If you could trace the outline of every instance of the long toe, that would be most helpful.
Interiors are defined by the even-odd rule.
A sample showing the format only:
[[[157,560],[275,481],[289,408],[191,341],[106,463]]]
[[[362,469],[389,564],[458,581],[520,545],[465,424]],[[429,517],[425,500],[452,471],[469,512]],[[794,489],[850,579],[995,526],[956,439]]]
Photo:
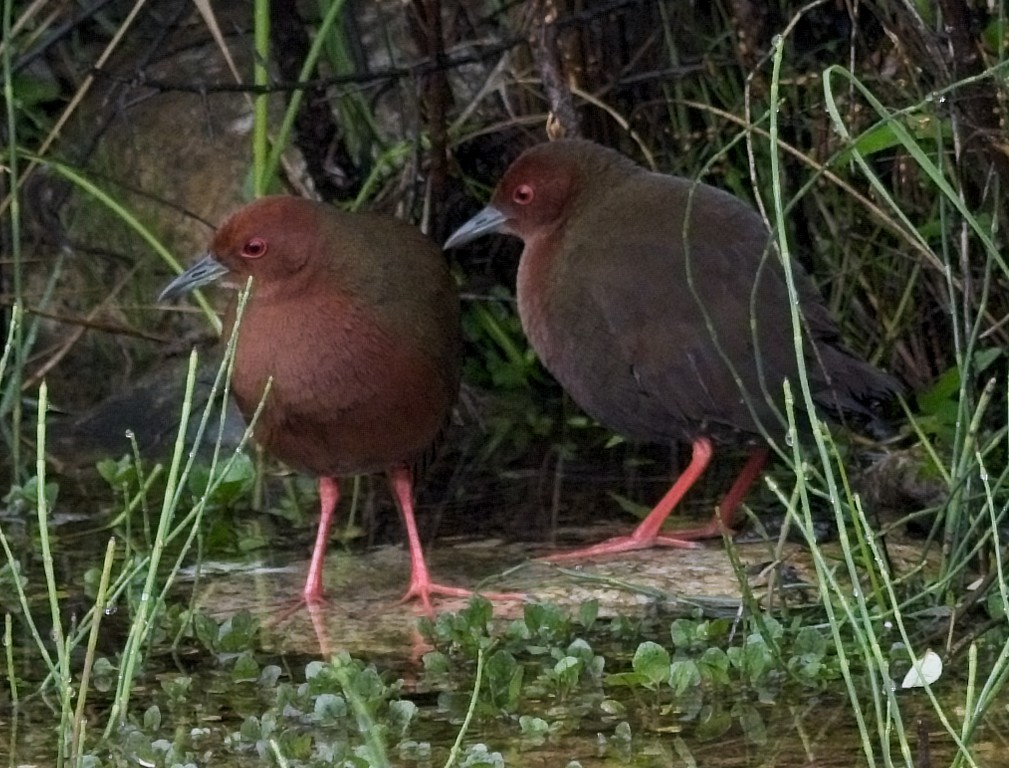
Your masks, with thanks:
[[[304,592],[293,598],[282,598],[278,600],[276,608],[268,625],[275,626],[280,625],[302,610],[308,610],[311,614],[320,612],[328,607],[329,602],[320,592],[311,599]]]
[[[528,597],[522,593],[504,593],[475,591],[432,582],[412,583],[404,595],[397,603],[401,605],[415,600],[419,602],[423,610],[430,616],[435,615],[431,597],[468,598],[477,595],[489,600],[494,601],[522,600]]]
[[[541,561],[554,562],[577,560],[601,556],[606,556],[658,547],[695,548],[700,546],[690,539],[695,537],[677,537],[656,535],[652,537],[641,538],[630,535],[615,537],[591,546],[563,552],[553,553],[536,558]]]
[[[307,582],[300,595],[299,605],[308,605],[323,606],[327,601],[324,592],[320,584],[313,584]]]

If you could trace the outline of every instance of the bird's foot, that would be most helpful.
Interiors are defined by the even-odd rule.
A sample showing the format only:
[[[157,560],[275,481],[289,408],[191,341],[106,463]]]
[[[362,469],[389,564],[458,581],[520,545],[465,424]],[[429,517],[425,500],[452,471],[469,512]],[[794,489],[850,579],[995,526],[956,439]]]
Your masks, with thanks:
[[[321,590],[314,591],[306,589],[295,598],[285,598],[281,599],[278,612],[271,624],[281,624],[303,609],[313,612],[317,612],[327,607],[330,603]]]
[[[478,595],[490,601],[503,600],[521,600],[527,597],[524,593],[512,593],[478,592],[462,588],[445,585],[429,581],[424,582],[411,582],[407,591],[396,604],[402,605],[415,600],[419,602],[421,607],[426,614],[433,617],[435,613],[431,599],[433,596],[467,598]]]
[[[604,556],[658,547],[693,548],[700,546],[691,539],[704,537],[690,535],[694,531],[687,531],[687,535],[670,536],[658,535],[644,537],[632,535],[615,537],[591,546],[563,552],[553,553],[536,558],[538,561],[555,562],[581,559],[600,556]]]
[[[319,608],[324,607],[330,603],[320,585],[312,586],[306,585],[300,596],[299,605],[311,608]]]

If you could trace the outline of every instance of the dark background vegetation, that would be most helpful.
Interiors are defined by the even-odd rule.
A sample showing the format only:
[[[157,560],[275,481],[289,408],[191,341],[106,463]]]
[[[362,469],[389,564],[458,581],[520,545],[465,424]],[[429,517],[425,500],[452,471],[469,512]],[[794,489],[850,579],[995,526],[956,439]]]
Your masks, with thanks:
[[[304,98],[274,189],[394,213],[417,222],[438,241],[477,209],[513,157],[551,132],[593,138],[664,172],[696,176],[765,207],[770,200],[768,124],[772,41],[783,34],[783,67],[779,97],[781,184],[789,209],[784,225],[799,259],[814,276],[855,350],[907,382],[910,393],[928,392],[943,375],[973,382],[975,352],[989,348],[989,372],[1003,369],[1008,278],[859,91],[835,74],[831,94],[851,136],[863,136],[861,151],[903,215],[903,220],[857,168],[828,115],[823,73],[833,64],[846,68],[909,129],[972,212],[999,238],[1004,237],[1009,159],[1005,137],[1004,18],[980,0],[789,3],[604,1],[346,3],[317,67],[303,80],[300,73],[324,4],[274,2],[271,11],[271,82],[263,90],[250,87],[252,10],[246,3],[215,4],[214,21],[243,82],[237,84],[208,21],[189,0],[151,0],[131,19],[129,3],[100,2],[34,15],[14,57],[21,146],[77,168],[129,208],[184,262],[201,250],[214,224],[249,197],[249,94],[268,90],[275,126],[286,100],[298,91]],[[173,431],[174,401],[159,385],[181,376],[163,363],[211,335],[201,317],[155,306],[153,297],[170,272],[148,246],[103,207],[43,165],[24,175],[22,199],[25,308],[38,330],[19,385],[27,395],[46,377],[54,404],[70,415],[53,425],[52,454],[59,468],[90,467],[96,458],[124,453],[123,426],[136,428],[145,450]],[[551,506],[551,469],[576,447],[606,467],[639,458],[667,463],[665,448],[604,448],[608,435],[586,423],[528,351],[510,303],[519,243],[493,237],[449,255],[462,286],[468,346],[461,435],[454,448],[470,461],[534,474],[533,492]],[[976,392],[970,386],[912,406],[941,451]],[[6,309],[13,300],[12,264],[0,260],[0,295]],[[52,144],[42,142],[84,85],[87,91]],[[124,39],[107,61],[98,58],[118,29]],[[447,465],[434,469],[441,488],[459,475]],[[13,235],[4,217],[5,253]],[[112,411],[99,404],[116,395]]]

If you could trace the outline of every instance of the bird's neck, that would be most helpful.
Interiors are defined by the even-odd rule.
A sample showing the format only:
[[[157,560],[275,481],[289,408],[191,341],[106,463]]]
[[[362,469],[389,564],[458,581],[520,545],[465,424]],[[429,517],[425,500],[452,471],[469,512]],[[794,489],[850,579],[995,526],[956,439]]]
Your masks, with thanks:
[[[537,354],[545,362],[550,359],[553,346],[550,335],[553,286],[557,284],[559,263],[555,257],[558,252],[559,239],[549,235],[528,237],[525,241],[525,247],[520,260],[516,283],[519,314],[526,335]]]

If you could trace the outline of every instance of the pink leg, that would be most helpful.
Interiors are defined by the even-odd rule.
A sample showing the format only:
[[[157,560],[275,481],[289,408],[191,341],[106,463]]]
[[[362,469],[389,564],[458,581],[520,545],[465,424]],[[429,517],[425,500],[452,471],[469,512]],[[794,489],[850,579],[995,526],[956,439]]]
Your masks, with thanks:
[[[734,526],[737,509],[748,494],[753,484],[760,475],[768,460],[770,452],[766,446],[753,451],[716,511],[711,521],[706,525],[698,528],[676,531],[677,538],[689,540],[720,537],[724,531],[730,535],[734,533]]]
[[[303,601],[309,604],[319,604],[323,602],[322,574],[324,569],[324,560],[328,544],[330,531],[333,520],[335,509],[339,499],[339,489],[337,479],[329,477],[321,477],[319,481],[320,511],[320,520],[318,525],[317,534],[307,578],[302,593]]]
[[[670,513],[705,470],[714,452],[709,438],[701,437],[694,441],[691,462],[672,487],[630,535],[615,537],[595,545],[567,552],[545,556],[541,559],[552,561],[575,559],[644,549],[656,546],[666,546],[688,548],[695,546],[688,538],[684,538],[658,535],[660,528]]]
[[[675,536],[660,535],[659,530],[670,513],[705,470],[714,452],[709,438],[701,437],[694,441],[691,462],[672,487],[647,516],[630,535],[615,537],[595,545],[567,552],[545,556],[541,559],[552,561],[575,559],[662,546],[688,548],[694,546],[693,540],[720,537],[723,531],[732,534],[736,510],[763,469],[769,457],[769,448],[761,447],[753,452],[719,506],[711,522],[702,527],[677,531]]]
[[[411,574],[409,587],[400,602],[404,603],[414,599],[419,600],[425,612],[429,615],[434,615],[431,599],[432,594],[450,597],[468,597],[475,593],[466,589],[439,584],[431,580],[416,527],[414,512],[412,471],[406,467],[395,467],[389,471],[390,484],[405,526],[411,561]],[[490,599],[519,599],[524,596],[517,594],[481,593],[483,597]]]

